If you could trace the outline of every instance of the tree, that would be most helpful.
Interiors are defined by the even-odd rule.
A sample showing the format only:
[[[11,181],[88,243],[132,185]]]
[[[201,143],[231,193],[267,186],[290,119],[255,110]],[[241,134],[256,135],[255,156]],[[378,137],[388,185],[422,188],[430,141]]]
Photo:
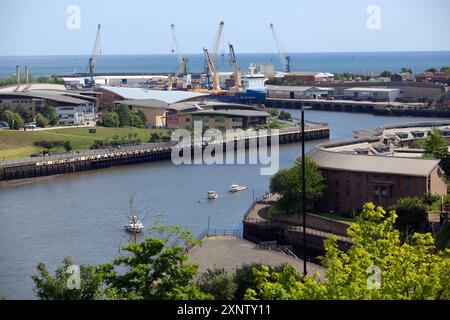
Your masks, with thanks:
[[[288,121],[292,119],[292,117],[290,113],[285,111],[281,111],[279,117],[280,120]]]
[[[105,127],[119,127],[120,121],[119,123],[119,118],[116,112],[108,112],[101,115],[101,125]]]
[[[177,226],[161,227],[157,226],[152,229],[159,233],[159,238],[146,238],[140,243],[132,243],[122,248],[128,255],[120,256],[110,263],[106,263],[99,266],[106,288],[107,296],[114,299],[149,299],[153,300],[166,299],[212,299],[210,295],[201,292],[193,282],[193,278],[197,273],[197,266],[186,263],[187,257],[185,250],[185,245],[192,245],[196,243],[193,239],[191,233]],[[127,269],[126,273],[119,271]]]
[[[348,234],[354,243],[347,252],[339,250],[336,237],[325,240],[325,254],[321,261],[326,270],[325,277],[321,281],[318,274],[304,277],[291,266],[287,265],[280,271],[270,271],[268,266],[254,272],[257,282],[256,286],[247,289],[245,299],[264,299],[268,300],[279,299],[287,300],[312,299],[343,300],[446,300],[450,299],[450,251],[437,251],[431,234],[414,234],[409,243],[401,242],[400,232],[395,229],[396,213],[392,211],[387,213],[380,207],[376,208],[372,203],[365,205],[356,222],[349,227]]]
[[[101,264],[97,266],[87,265],[80,266],[80,289],[69,289],[67,283],[71,281],[70,274],[66,271],[75,263],[69,258],[65,259],[63,265],[57,268],[54,277],[50,276],[46,266],[42,262],[38,266],[38,274],[32,276],[35,286],[35,290],[39,299],[48,300],[59,300],[63,299],[80,300],[105,299],[119,300],[164,299],[213,299],[212,295],[202,292],[195,284],[193,280],[197,273],[197,266],[186,263],[187,257],[185,249],[187,245],[193,245],[197,243],[192,237],[191,233],[177,226],[157,226],[151,229],[159,233],[159,238],[146,238],[140,243],[131,243],[121,249],[129,254],[117,257],[114,261]]]
[[[427,219],[427,213],[428,209],[427,205],[423,203],[421,199],[415,198],[404,198],[399,200],[396,204],[389,209],[390,210],[395,211],[398,217],[395,225],[400,231],[404,232],[419,231],[423,231],[425,227]]]
[[[35,286],[34,290],[40,300],[88,300],[99,299],[103,296],[102,279],[95,266],[86,264],[80,266],[80,288],[70,287],[66,284],[72,283],[70,278],[71,274],[67,272],[74,263],[71,258],[65,258],[62,265],[58,267],[55,273],[55,277],[50,275],[45,264],[39,263],[37,267],[38,274],[32,276]]]
[[[413,72],[411,68],[401,68],[401,72],[404,73],[411,73],[412,75]]]
[[[440,71],[441,72],[445,73],[450,74],[450,66],[445,66],[441,68]]]
[[[428,137],[425,140],[424,144],[425,154],[426,157],[433,157],[437,159],[443,159],[448,153],[448,146],[446,141],[441,132],[438,128],[434,128],[428,133]]]
[[[433,67],[431,68],[430,68],[426,70],[424,71],[427,72],[435,73],[439,71],[435,68]]]
[[[70,152],[72,149],[71,142],[69,141],[65,141],[63,145],[63,146],[66,151],[66,152]]]
[[[141,121],[144,127],[147,123],[147,118],[143,111],[139,109],[135,112],[137,112],[137,114],[141,120]]]
[[[127,104],[122,104],[118,107],[117,112],[119,119],[119,126],[122,127],[129,126],[130,124],[130,118],[131,111]]]
[[[281,194],[281,197],[277,203],[278,207],[288,213],[297,212],[301,209],[302,195],[302,165],[301,160],[297,160],[294,166],[289,169],[282,169],[272,177],[270,185],[270,192]],[[321,174],[317,165],[313,161],[308,158],[305,159],[306,198],[308,203],[312,204],[323,197],[326,187],[323,176]]]
[[[46,127],[49,123],[49,119],[40,113],[39,112],[36,116],[36,124],[37,126],[42,128]]]
[[[58,122],[58,117],[56,109],[54,107],[46,105],[45,105],[41,108],[40,113],[43,115],[48,119],[48,123],[52,126],[56,125]]]
[[[10,110],[4,110],[1,116],[1,120],[7,122],[10,128],[16,130],[17,130],[23,127],[24,122],[20,114],[13,112]]]
[[[379,75],[382,77],[389,78],[393,76],[391,75],[393,75],[391,71],[386,70],[384,71]]]
[[[274,117],[278,118],[279,114],[279,110],[274,108],[270,108],[272,109],[268,109],[267,112],[273,117]]]
[[[439,250],[441,250],[450,249],[450,222],[446,221],[441,228],[436,238],[436,245]]]
[[[143,128],[145,123],[143,122],[141,117],[140,117],[139,113],[135,111],[131,111],[130,114],[129,126],[133,127],[142,128]]]
[[[203,273],[197,281],[197,286],[201,291],[211,295],[217,300],[232,300],[234,299],[237,286],[234,280],[234,277],[229,275],[223,270],[218,269],[214,270],[208,270],[204,273]]]
[[[152,132],[154,133],[151,133],[150,138],[148,142],[157,142],[161,140],[161,139],[160,135],[156,132]]]

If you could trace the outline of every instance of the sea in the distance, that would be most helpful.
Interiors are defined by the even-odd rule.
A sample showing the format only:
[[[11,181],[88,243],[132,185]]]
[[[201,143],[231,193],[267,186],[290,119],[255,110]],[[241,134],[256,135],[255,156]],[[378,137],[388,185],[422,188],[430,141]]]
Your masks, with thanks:
[[[403,68],[411,68],[415,74],[432,67],[439,68],[450,65],[450,51],[428,52],[386,52],[342,53],[290,53],[295,71],[311,71],[340,73],[347,72],[366,74],[379,73],[385,70],[398,72]],[[54,55],[52,56],[0,56],[0,77],[8,77],[15,74],[15,66],[29,66],[31,74],[35,76],[45,76],[87,72],[89,55]],[[155,54],[151,55],[99,55],[96,72],[103,73],[131,72],[136,73],[151,72],[162,73],[175,72],[178,64],[176,54]],[[248,53],[246,54],[237,54],[237,59],[242,70],[247,70],[250,63],[275,63],[275,70],[283,70],[277,53]],[[204,60],[202,54],[188,54],[190,72],[196,73],[204,71]],[[220,70],[225,71],[230,71],[229,59],[228,53],[218,55],[217,63]]]

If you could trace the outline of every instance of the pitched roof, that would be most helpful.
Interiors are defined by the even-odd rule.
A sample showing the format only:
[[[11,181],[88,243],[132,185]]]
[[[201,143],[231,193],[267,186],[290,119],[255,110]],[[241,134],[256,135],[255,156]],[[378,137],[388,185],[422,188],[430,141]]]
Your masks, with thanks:
[[[411,158],[402,158],[389,156],[359,155],[342,153],[324,150],[319,147],[312,150],[307,157],[314,161],[320,168],[340,171],[363,172],[412,176],[423,177],[428,177],[433,170],[439,165],[440,160],[433,159]]]

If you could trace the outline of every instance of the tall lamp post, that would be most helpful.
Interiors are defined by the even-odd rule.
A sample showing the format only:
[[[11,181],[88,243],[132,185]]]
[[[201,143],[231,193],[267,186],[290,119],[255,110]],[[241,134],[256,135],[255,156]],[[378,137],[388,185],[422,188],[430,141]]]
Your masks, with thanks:
[[[306,250],[306,189],[305,166],[305,120],[304,109],[302,106],[301,113],[301,131],[302,139],[301,137],[302,143],[302,182],[301,180],[302,186],[302,203],[303,225],[303,273],[305,277],[307,274],[307,266],[306,257],[307,259]]]

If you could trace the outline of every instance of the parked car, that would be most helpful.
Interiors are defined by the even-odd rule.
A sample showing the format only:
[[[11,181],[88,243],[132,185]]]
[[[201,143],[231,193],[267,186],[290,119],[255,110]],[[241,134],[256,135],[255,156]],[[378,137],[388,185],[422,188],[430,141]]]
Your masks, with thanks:
[[[8,123],[4,121],[0,121],[0,130],[9,130],[10,128]]]
[[[33,129],[37,128],[37,126],[35,122],[30,122],[32,123],[25,124],[25,128],[29,129]]]

